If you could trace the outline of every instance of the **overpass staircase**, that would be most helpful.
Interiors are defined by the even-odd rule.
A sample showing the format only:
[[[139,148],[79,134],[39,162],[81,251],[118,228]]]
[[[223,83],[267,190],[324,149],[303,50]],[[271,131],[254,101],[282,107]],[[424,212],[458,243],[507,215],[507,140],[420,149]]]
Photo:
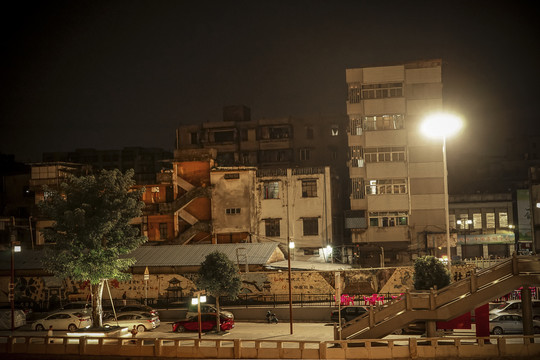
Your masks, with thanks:
[[[341,339],[345,340],[354,339],[370,339],[381,338],[392,333],[396,329],[404,328],[407,324],[417,321],[447,321],[472,310],[480,305],[500,297],[522,286],[540,285],[540,256],[515,256],[494,266],[475,272],[469,277],[453,283],[441,290],[417,291],[407,291],[402,298],[377,308],[373,308],[361,316],[342,325],[341,334]],[[336,330],[335,339],[339,340],[339,334]]]

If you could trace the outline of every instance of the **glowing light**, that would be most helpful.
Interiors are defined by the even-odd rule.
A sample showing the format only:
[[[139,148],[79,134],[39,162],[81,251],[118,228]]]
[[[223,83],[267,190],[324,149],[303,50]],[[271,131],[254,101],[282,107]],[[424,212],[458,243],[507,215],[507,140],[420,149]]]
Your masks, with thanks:
[[[422,133],[429,137],[436,138],[442,138],[446,137],[451,136],[456,133],[461,129],[463,124],[461,119],[455,115],[443,113],[437,113],[428,116],[421,124],[421,129]]]
[[[294,249],[295,247],[295,243],[291,241],[290,243],[289,241],[289,247],[290,249]]]

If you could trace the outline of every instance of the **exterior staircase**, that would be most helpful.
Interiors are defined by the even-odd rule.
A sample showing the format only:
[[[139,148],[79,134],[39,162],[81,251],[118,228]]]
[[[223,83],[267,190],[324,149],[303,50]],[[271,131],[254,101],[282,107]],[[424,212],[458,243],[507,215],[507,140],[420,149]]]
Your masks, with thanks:
[[[480,304],[486,303],[502,296],[522,286],[540,285],[540,256],[513,256],[512,258],[493,266],[474,273],[469,277],[453,283],[440,290],[406,292],[403,298],[378,308],[373,308],[361,316],[344,324],[341,331],[341,339],[345,340],[354,339],[370,339],[381,338],[391,333],[396,329],[403,328],[411,322],[427,320],[440,321],[447,321],[472,310]],[[339,339],[339,334],[336,330],[335,339]]]
[[[159,203],[159,213],[163,214],[175,212],[184,208],[190,204],[194,199],[202,197],[210,197],[210,189],[207,187],[195,187],[188,191],[182,196],[176,199],[172,202],[164,203]]]

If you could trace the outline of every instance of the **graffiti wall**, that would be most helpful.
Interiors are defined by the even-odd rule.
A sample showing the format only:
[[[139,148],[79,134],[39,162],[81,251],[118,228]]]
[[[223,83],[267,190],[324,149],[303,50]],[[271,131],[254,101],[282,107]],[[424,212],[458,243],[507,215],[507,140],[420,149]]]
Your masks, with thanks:
[[[189,296],[198,289],[195,284],[195,274],[184,275],[168,274],[150,275],[149,280],[145,281],[142,274],[133,276],[131,280],[124,282],[113,280],[108,281],[109,286],[105,287],[103,295],[106,300],[110,295],[114,299],[121,299],[125,291],[128,299],[173,299]],[[413,288],[414,267],[400,267],[398,268],[370,269],[358,269],[342,271],[340,277],[342,293],[349,296],[363,294],[399,294]],[[45,308],[69,301],[88,299],[90,294],[88,283],[82,282],[74,282],[68,279],[60,279],[53,277],[16,277],[16,302],[21,303],[32,303],[39,304]],[[254,272],[242,274],[242,286],[241,294],[254,295],[274,295],[288,294],[288,272]],[[335,294],[335,272],[300,271],[295,271],[291,273],[292,294]],[[470,276],[475,267],[470,265],[453,267],[453,282]],[[0,302],[8,303],[8,296],[9,277],[0,277]]]

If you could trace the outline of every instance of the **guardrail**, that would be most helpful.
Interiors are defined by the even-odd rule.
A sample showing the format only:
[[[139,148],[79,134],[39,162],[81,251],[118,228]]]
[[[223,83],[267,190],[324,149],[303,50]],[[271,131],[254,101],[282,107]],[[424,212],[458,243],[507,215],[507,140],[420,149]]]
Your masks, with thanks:
[[[538,358],[540,354],[540,335],[535,336],[517,336],[478,338],[433,338],[419,339],[413,338],[402,340],[393,339],[383,340],[313,341],[253,340],[233,339],[229,340],[213,339],[204,340],[194,339],[142,339],[91,337],[79,337],[15,336],[0,336],[0,354],[39,355],[40,359],[54,359],[59,356],[74,358],[81,356],[108,356],[165,358],[221,358],[236,359],[241,358],[266,359],[270,358],[287,359],[348,359],[353,358],[376,359],[403,358],[427,359],[440,358],[497,358],[501,357],[522,358]]]

